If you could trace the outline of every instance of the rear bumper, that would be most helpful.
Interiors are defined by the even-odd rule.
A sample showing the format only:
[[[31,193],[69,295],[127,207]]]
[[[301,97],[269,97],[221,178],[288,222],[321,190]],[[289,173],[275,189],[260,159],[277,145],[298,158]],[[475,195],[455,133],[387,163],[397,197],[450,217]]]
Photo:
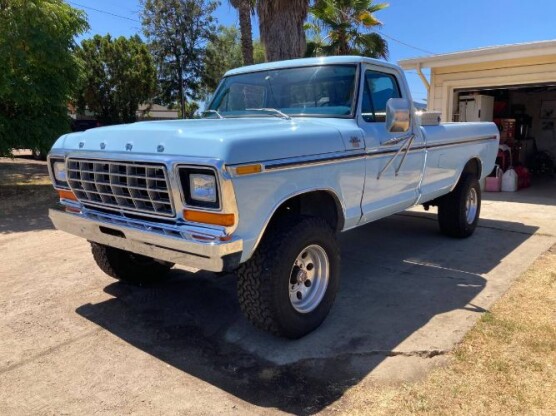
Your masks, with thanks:
[[[239,266],[243,245],[242,240],[233,238],[229,241],[221,241],[217,236],[204,234],[202,228],[186,225],[169,225],[132,219],[125,219],[117,216],[90,211],[69,212],[63,207],[49,210],[49,216],[56,228],[96,243],[102,244],[161,260],[205,270],[216,272],[233,270]],[[201,238],[207,241],[194,241],[195,238]]]

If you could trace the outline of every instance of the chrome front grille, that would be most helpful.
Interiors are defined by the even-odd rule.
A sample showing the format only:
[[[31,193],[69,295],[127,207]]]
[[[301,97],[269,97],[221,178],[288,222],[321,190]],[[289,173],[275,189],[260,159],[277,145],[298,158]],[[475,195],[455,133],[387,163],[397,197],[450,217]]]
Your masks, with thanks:
[[[67,163],[68,184],[81,203],[121,211],[171,217],[175,214],[172,203],[166,169],[164,165],[153,163],[140,163],[103,160],[68,158]]]

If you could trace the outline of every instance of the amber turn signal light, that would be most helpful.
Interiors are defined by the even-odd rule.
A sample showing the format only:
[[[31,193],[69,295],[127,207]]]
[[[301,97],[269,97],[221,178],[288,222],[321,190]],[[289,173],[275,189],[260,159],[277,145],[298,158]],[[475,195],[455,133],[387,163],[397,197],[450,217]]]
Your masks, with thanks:
[[[59,195],[60,199],[65,199],[74,201],[78,201],[77,197],[75,195],[72,191],[66,190],[58,190]]]
[[[235,168],[236,174],[239,175],[244,175],[258,173],[262,172],[262,165],[258,164],[253,164],[255,165],[249,165],[239,166]]]
[[[184,220],[195,222],[229,227],[235,224],[235,214],[226,214],[207,212],[188,210],[183,210]]]

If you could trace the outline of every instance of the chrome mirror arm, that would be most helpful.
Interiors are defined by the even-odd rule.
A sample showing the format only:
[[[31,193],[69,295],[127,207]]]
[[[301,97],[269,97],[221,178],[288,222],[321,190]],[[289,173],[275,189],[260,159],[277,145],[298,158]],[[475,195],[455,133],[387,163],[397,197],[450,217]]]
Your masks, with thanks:
[[[415,135],[411,134],[407,143],[407,145],[405,148],[404,155],[403,155],[399,165],[398,166],[395,172],[395,176],[398,176],[400,170],[403,164],[411,146],[413,141],[415,137]]]
[[[379,180],[383,173],[389,168],[400,153],[405,150],[405,153],[398,167],[395,172],[396,177],[404,161],[410,146],[415,136],[411,134],[400,138],[395,138],[396,142],[392,142],[393,138],[382,145],[384,145],[389,142],[391,144],[395,144],[403,141],[403,143],[394,155],[382,169],[377,176],[377,180]],[[406,148],[406,144],[408,145]]]

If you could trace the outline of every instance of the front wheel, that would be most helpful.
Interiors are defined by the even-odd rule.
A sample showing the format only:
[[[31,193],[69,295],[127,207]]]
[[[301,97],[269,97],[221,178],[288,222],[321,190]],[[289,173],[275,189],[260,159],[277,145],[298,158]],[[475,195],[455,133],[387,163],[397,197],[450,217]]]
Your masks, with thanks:
[[[173,263],[169,263],[108,246],[96,243],[91,243],[93,257],[100,269],[108,275],[116,279],[137,285],[151,284],[163,280],[173,266]]]
[[[338,290],[340,270],[340,256],[339,247],[333,230],[323,219],[309,217],[296,217],[285,221],[281,221],[268,231],[253,257],[238,269],[238,297],[241,308],[246,316],[255,326],[279,336],[296,339],[303,336],[317,328],[325,319],[331,308]]]
[[[438,218],[441,231],[448,236],[459,238],[466,238],[473,234],[479,219],[481,204],[481,192],[479,182],[475,176],[470,174],[463,176],[455,189],[449,194],[443,197],[438,205]]]

